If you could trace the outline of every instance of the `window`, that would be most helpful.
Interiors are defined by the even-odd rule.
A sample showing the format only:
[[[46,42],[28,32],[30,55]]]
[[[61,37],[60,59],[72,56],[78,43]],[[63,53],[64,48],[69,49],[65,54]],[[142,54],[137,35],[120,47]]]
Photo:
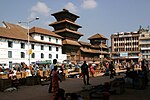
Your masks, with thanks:
[[[59,49],[60,48],[56,47],[56,51],[59,51]]]
[[[35,53],[32,53],[31,57],[34,58],[35,58]]]
[[[44,54],[42,52],[41,54],[41,58],[44,58]]]
[[[44,40],[44,36],[41,36],[41,40]]]
[[[56,54],[56,58],[58,59],[58,54]]]
[[[8,58],[12,58],[12,51],[8,51]]]
[[[31,44],[31,47],[34,51],[34,44]]]
[[[9,61],[9,68],[12,69],[12,61]]]
[[[8,41],[8,47],[12,48],[13,46],[13,45],[12,41]]]
[[[144,33],[143,35],[142,33],[141,37],[145,37]]]
[[[49,37],[49,42],[51,42],[51,37]]]
[[[42,44],[41,46],[41,50],[44,50],[44,46]]]
[[[58,39],[56,39],[56,43],[58,43]]]
[[[52,54],[49,54],[49,58],[51,59],[52,58]]]
[[[52,51],[52,47],[50,45],[49,47],[49,51]]]
[[[23,52],[21,52],[21,58],[25,58],[25,53]]]
[[[21,49],[25,49],[25,43],[21,43]]]

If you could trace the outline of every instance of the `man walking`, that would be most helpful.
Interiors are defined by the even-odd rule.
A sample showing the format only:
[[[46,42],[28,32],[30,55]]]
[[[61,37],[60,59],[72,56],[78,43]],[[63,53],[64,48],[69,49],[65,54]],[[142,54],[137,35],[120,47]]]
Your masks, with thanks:
[[[90,85],[89,82],[89,73],[88,69],[89,67],[86,63],[86,61],[84,61],[83,65],[82,63],[81,69],[83,77],[83,81],[85,85]],[[86,82],[86,80],[87,80],[87,81]]]

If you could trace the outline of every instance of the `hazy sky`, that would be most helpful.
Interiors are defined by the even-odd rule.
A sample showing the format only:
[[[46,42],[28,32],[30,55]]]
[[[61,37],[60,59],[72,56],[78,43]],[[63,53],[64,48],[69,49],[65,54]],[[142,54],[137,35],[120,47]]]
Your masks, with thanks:
[[[110,35],[117,32],[129,32],[136,31],[138,30],[140,25],[146,28],[149,24],[150,26],[150,0],[1,0],[0,3],[0,22],[4,21],[16,24],[19,21],[27,21],[32,19],[38,16],[40,19],[39,21],[33,22],[30,24],[30,28],[34,26],[36,26],[48,29],[52,31],[53,31],[53,28],[47,25],[57,20],[52,16],[51,15],[52,13],[60,11],[64,8],[68,9],[71,12],[76,14],[81,17],[77,19],[76,23],[82,26],[83,27],[77,31],[85,35],[80,38],[80,40],[87,42],[89,42],[87,38],[97,33],[102,34],[108,38],[110,39]]]

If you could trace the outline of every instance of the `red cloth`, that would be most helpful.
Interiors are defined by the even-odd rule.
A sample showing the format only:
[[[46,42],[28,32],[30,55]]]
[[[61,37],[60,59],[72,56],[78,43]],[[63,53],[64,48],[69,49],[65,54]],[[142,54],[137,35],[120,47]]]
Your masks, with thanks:
[[[90,72],[94,74],[95,72],[94,67],[92,66],[90,66]]]
[[[59,81],[58,83],[59,79],[58,74],[56,71],[53,71],[52,74],[52,100],[54,100],[56,96],[56,94],[58,93],[59,85]]]

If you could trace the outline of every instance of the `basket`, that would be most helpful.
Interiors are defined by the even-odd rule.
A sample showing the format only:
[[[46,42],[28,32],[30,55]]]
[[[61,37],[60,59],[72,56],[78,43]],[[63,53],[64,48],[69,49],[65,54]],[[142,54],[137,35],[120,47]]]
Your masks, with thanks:
[[[9,79],[9,74],[0,74],[0,79]]]

